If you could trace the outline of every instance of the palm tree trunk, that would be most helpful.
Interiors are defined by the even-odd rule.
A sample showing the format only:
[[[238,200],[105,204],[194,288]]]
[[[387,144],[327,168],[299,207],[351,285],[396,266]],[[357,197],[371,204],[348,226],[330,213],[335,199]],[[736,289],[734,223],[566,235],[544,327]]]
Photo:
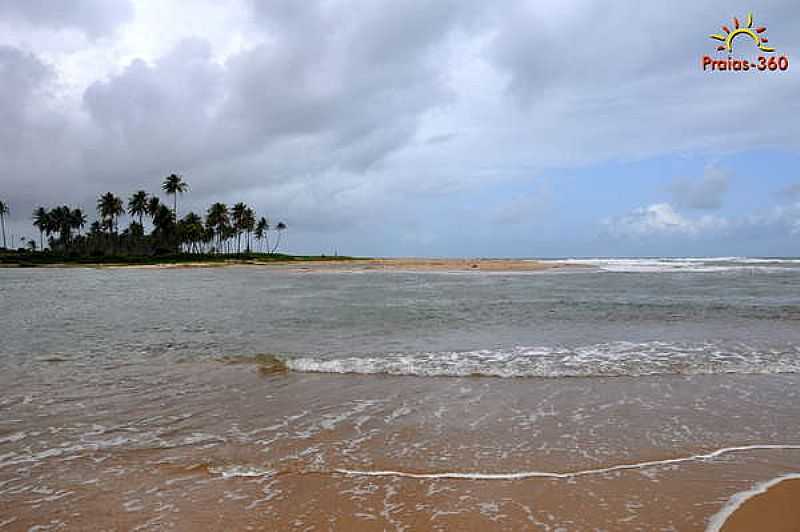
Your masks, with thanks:
[[[0,225],[2,226],[3,246],[4,249],[7,248],[6,237],[4,219],[4,215],[0,213]]]
[[[177,212],[177,192],[173,195],[174,197],[173,214],[176,231],[175,240],[176,253],[180,253],[180,243],[177,237],[177,225],[178,221]]]
[[[282,231],[278,231],[277,241],[276,242],[275,246],[272,251],[272,253],[276,253],[275,252],[278,248],[280,243]]]

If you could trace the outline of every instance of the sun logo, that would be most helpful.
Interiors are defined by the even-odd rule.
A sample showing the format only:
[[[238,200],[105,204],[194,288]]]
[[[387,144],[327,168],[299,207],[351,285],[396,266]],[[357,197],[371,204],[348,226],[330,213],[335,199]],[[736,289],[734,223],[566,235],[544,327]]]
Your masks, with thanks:
[[[725,43],[717,47],[718,52],[726,50],[731,54],[733,50],[733,40],[737,37],[743,35],[750,37],[757,47],[764,52],[772,52],[776,50],[766,45],[769,41],[767,37],[762,35],[766,30],[766,27],[760,27],[753,29],[753,18],[752,13],[748,13],[745,26],[741,27],[738,18],[734,17],[733,22],[734,27],[733,30],[723,24],[722,29],[726,34],[711,34],[710,38]]]

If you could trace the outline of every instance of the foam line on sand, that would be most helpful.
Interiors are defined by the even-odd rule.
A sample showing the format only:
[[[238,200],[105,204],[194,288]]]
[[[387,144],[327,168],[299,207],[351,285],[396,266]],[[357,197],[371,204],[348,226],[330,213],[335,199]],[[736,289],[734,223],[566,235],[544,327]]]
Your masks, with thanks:
[[[615,465],[608,467],[567,472],[528,471],[504,473],[457,472],[420,473],[387,470],[377,471],[342,469],[336,469],[337,473],[354,476],[369,476],[376,477],[385,476],[419,479],[452,479],[475,480],[516,480],[532,478],[543,478],[568,479],[585,476],[604,474],[617,471],[637,469],[696,461],[712,460],[726,454],[741,452],[763,450],[800,450],[800,445],[784,444],[756,444],[744,446],[724,447],[707,453],[667,459]]]

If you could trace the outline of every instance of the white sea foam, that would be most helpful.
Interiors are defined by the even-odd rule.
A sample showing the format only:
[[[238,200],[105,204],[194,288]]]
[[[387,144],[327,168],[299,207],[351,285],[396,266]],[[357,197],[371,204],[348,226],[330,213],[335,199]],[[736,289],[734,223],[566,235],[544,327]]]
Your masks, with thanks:
[[[687,272],[704,273],[738,271],[769,272],[785,271],[789,269],[800,269],[800,259],[778,258],[722,257],[701,258],[692,257],[683,258],[602,258],[568,259],[555,261],[570,264],[592,266],[602,271],[630,273]]]
[[[776,349],[755,348],[742,344],[725,345],[713,342],[693,343],[651,342],[615,342],[575,347],[532,347],[518,346],[505,349],[491,349],[457,352],[390,353],[371,356],[336,357],[290,357],[284,362],[290,370],[302,372],[401,375],[414,376],[443,377],[486,376],[509,378],[516,377],[570,377],[729,374],[761,374],[800,373],[800,348],[793,346]]]
[[[730,517],[737,510],[747,501],[756,496],[765,493],[774,486],[786,480],[795,479],[800,479],[800,473],[792,473],[777,477],[768,481],[759,483],[755,485],[750,489],[733,495],[726,504],[719,512],[712,516],[706,529],[706,532],[719,532]]]
[[[519,480],[533,478],[571,479],[585,476],[605,474],[618,471],[640,469],[691,462],[714,460],[723,455],[732,453],[763,450],[800,450],[800,445],[788,444],[756,444],[744,446],[725,447],[706,453],[674,458],[615,465],[608,467],[565,472],[527,471],[500,473],[492,473],[476,472],[472,473],[460,472],[418,473],[388,470],[378,471],[342,469],[335,469],[337,473],[353,476],[386,477],[399,477],[417,479],[503,480]]]
[[[273,475],[276,471],[256,467],[235,465],[237,466],[223,467],[213,467],[209,468],[209,473],[220,475],[223,479],[238,478],[248,478],[261,477]]]

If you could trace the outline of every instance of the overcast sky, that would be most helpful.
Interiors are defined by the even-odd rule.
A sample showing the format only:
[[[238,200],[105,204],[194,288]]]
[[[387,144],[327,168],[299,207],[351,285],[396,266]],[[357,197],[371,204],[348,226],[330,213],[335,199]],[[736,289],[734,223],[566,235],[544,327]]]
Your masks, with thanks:
[[[287,248],[291,252],[421,256],[800,255],[800,4],[795,0],[748,3],[735,1],[597,2],[566,0],[518,2],[390,0],[350,1],[0,0],[0,196],[11,208],[9,235],[35,237],[29,214],[34,207],[66,203],[92,211],[97,195],[110,190],[126,198],[138,188],[156,192],[165,174],[182,173],[191,186],[179,209],[203,212],[212,201],[244,201],[272,220],[288,223]],[[757,26],[766,26],[770,45],[791,61],[787,72],[703,72],[699,61],[704,54],[722,57],[709,35],[752,10]],[[760,52],[749,42],[738,40],[733,55],[754,58]]]

